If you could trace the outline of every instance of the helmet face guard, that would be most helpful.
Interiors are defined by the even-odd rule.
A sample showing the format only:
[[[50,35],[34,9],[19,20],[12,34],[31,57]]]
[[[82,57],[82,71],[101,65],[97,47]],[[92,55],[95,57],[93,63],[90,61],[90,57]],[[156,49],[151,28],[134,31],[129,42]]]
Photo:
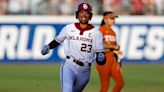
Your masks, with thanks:
[[[85,3],[82,3],[78,5],[78,10],[76,12],[76,18],[78,18],[78,15],[80,11],[85,10],[90,14],[90,21],[91,19],[93,14],[92,13],[92,8],[89,4]]]

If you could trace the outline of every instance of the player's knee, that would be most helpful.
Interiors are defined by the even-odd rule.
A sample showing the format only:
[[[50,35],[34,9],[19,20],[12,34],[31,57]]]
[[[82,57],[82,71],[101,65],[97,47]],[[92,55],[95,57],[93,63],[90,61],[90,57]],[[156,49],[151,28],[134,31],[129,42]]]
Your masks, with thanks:
[[[72,86],[70,84],[66,83],[64,83],[62,87],[62,92],[72,92],[73,90]]]
[[[109,85],[109,83],[103,83],[101,86],[105,88],[107,88]]]

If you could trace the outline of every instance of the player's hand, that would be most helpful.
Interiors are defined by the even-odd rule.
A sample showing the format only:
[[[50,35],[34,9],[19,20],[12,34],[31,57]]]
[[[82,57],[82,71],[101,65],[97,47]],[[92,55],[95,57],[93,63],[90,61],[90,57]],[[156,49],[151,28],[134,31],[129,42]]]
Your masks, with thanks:
[[[119,45],[115,45],[114,48],[115,50],[119,50],[120,48],[120,46]]]
[[[123,55],[122,51],[114,51],[114,55],[115,59],[120,65],[120,67],[123,59]]]
[[[106,63],[106,59],[105,52],[96,52],[96,60],[97,64],[102,65],[104,65]]]
[[[41,51],[41,54],[44,55],[48,54],[50,49],[49,45],[44,45]]]

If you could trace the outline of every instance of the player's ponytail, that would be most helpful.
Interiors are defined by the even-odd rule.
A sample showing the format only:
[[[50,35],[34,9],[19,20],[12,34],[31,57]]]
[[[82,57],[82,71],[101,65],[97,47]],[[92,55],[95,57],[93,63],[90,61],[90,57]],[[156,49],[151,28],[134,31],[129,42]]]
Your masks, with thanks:
[[[101,26],[105,24],[104,17],[108,14],[114,14],[114,18],[115,16],[117,19],[118,16],[113,13],[115,12],[109,11],[105,12],[103,14],[103,20],[102,18]]]
[[[112,13],[110,11],[108,12],[104,12],[103,14],[103,18],[101,24],[101,26],[105,24],[104,18],[106,15]]]
[[[99,26],[101,26],[105,24],[104,19],[102,19],[101,25]]]

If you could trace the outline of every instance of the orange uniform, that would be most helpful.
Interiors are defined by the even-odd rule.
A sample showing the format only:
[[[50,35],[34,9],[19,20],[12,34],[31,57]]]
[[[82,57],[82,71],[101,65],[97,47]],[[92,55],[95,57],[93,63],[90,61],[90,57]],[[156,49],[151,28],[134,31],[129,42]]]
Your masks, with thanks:
[[[113,50],[106,49],[106,61],[105,65],[101,66],[97,64],[96,63],[96,67],[98,71],[101,84],[100,92],[108,92],[110,82],[110,78],[113,78],[114,82],[115,80],[115,85],[112,91],[113,92],[120,92],[120,91],[124,84],[124,82],[122,74],[121,67],[117,61],[116,60],[114,56],[114,54]],[[104,43],[108,43],[106,44],[111,45],[109,44],[114,45],[116,44],[116,36],[115,32],[111,29],[108,29],[104,26],[106,25],[104,25],[100,27],[100,31],[101,31],[103,35]]]

